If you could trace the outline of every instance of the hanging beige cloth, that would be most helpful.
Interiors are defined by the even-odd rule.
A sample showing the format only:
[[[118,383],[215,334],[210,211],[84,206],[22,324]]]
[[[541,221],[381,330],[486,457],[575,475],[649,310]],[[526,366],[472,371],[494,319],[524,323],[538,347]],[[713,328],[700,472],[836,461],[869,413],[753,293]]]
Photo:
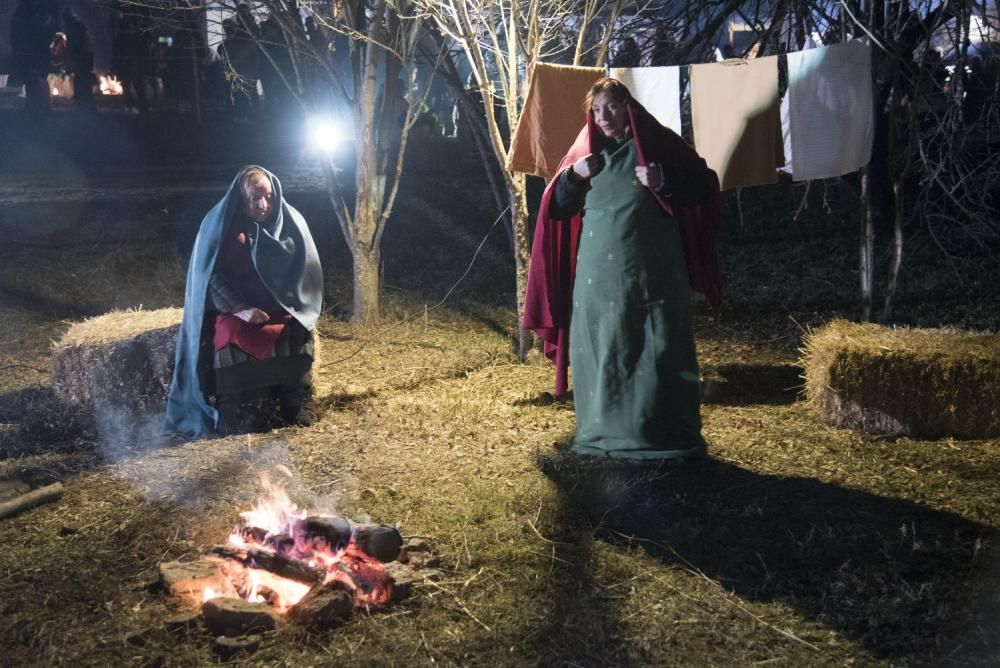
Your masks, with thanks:
[[[690,66],[692,120],[695,148],[719,176],[722,189],[777,183],[777,167],[785,163],[782,156],[778,90],[778,61],[776,56],[748,60],[734,60],[717,63]]]
[[[570,66],[536,63],[530,78],[525,104],[513,137],[508,164],[509,170],[551,178],[555,173],[561,160],[572,145],[585,121],[583,106],[586,94],[595,82],[604,77],[604,70],[600,68]]]

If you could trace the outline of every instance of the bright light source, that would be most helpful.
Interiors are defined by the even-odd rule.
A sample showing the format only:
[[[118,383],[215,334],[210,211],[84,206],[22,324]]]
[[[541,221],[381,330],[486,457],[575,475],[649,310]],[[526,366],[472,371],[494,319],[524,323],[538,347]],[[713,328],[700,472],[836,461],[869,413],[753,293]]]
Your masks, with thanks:
[[[313,149],[325,153],[332,153],[337,149],[344,139],[340,126],[330,118],[314,117],[309,119],[307,124],[310,144]]]

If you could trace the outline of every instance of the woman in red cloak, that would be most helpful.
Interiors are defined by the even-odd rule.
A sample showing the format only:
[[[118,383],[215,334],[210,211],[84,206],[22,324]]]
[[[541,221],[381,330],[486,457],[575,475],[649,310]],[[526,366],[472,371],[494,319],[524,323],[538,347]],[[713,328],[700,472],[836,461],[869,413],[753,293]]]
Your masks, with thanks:
[[[577,454],[635,461],[654,461],[703,456],[706,446],[701,434],[699,379],[693,334],[689,286],[704,294],[713,305],[722,300],[717,248],[719,221],[719,189],[717,176],[686,142],[654,119],[618,80],[607,78],[596,83],[586,97],[587,122],[544,193],[535,233],[523,324],[538,334],[556,365],[556,394],[564,394],[568,386],[567,369],[572,362],[577,430],[572,449]]]

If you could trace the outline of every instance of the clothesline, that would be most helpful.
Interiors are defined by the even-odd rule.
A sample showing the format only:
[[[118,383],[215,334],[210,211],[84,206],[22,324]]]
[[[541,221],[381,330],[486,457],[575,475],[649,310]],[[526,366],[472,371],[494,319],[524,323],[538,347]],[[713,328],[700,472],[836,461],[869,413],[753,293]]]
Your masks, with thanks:
[[[684,66],[625,68],[588,68],[536,63],[520,121],[516,129],[508,163],[512,170],[550,178],[581,124],[580,109],[566,100],[582,100],[594,82],[607,74],[624,82],[638,101],[662,124],[681,134],[680,67],[687,67],[691,86],[691,120],[695,147],[719,176],[723,189],[776,183],[778,168],[789,171],[797,181],[839,176],[860,169],[870,159],[873,130],[871,48],[866,42],[854,41],[785,54],[788,62],[788,92],[778,105],[778,56]]]

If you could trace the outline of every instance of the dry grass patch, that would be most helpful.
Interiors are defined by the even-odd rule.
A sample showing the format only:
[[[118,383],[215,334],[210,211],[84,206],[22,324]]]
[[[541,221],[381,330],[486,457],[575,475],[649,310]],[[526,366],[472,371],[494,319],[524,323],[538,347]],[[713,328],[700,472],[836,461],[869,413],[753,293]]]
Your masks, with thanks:
[[[689,664],[872,665],[931,662],[960,640],[976,636],[989,607],[970,604],[973,587],[986,587],[1000,501],[992,481],[1000,471],[997,443],[972,443],[960,450],[921,441],[885,442],[823,425],[803,404],[716,404],[704,410],[713,459],[704,466],[670,468],[645,476],[544,467],[574,431],[572,404],[544,400],[552,385],[552,366],[516,364],[507,334],[482,320],[442,309],[412,321],[361,329],[323,317],[323,362],[317,365],[318,420],[312,427],[162,447],[134,441],[128,449],[107,451],[78,470],[58,470],[68,489],[63,501],[0,523],[0,582],[6,591],[0,635],[12,665],[215,664],[207,635],[147,634],[144,646],[126,643],[126,633],[156,625],[174,610],[174,603],[145,587],[160,561],[189,558],[223,538],[256,493],[258,472],[281,463],[293,472],[292,496],[304,506],[337,506],[350,518],[395,524],[405,536],[425,536],[443,558],[444,580],[418,586],[413,597],[385,611],[359,616],[332,634],[309,636],[284,627],[265,637],[261,649],[241,659],[247,665],[639,665]],[[712,349],[713,364],[751,366],[756,362],[745,347],[718,342]],[[40,455],[6,463],[6,474],[34,471],[44,479],[56,465]],[[965,477],[955,477],[953,467],[974,454]],[[776,351],[762,365],[786,363]],[[921,463],[920,486],[909,470]]]
[[[950,435],[962,438],[987,438],[1000,435],[1000,335],[945,329],[889,328],[873,324],[859,324],[838,320],[808,334],[803,351],[808,402],[831,424],[877,434],[902,434],[930,438]]]

